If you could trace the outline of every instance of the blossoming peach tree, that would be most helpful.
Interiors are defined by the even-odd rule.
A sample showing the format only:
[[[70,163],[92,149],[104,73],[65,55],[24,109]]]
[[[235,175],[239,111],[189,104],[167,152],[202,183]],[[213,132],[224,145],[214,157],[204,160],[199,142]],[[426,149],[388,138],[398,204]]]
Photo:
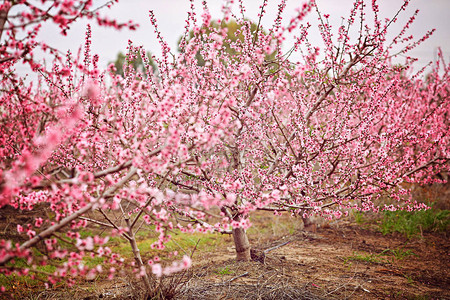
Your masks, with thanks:
[[[395,50],[404,55],[433,32],[414,42],[406,33],[415,16],[411,18],[391,42],[386,41],[387,30],[398,18],[380,20],[376,0],[370,4],[357,0],[344,24],[335,31],[313,0],[298,8],[294,17],[284,20],[286,1],[282,1],[272,27],[262,29],[261,22],[268,2],[263,0],[256,29],[245,17],[245,8],[241,0],[237,15],[231,8],[232,1],[224,1],[222,22],[237,21],[241,38],[229,42],[226,27],[210,26],[212,20],[205,0],[201,19],[197,19],[193,3],[186,21],[186,31],[179,45],[181,52],[174,56],[159,32],[153,12],[149,15],[162,48],[162,58],[155,59],[159,71],[153,72],[144,48],[128,45],[128,63],[139,53],[147,70],[146,76],[134,70],[129,63],[124,65],[124,77],[115,74],[114,67],[102,71],[97,65],[98,57],[90,52],[90,28],[87,32],[84,58],[58,58],[38,83],[27,85],[11,73],[2,72],[0,151],[0,203],[20,212],[42,206],[52,212],[27,224],[19,224],[16,230],[25,237],[23,242],[4,240],[0,241],[0,268],[4,274],[34,274],[38,265],[55,264],[56,272],[47,274],[48,284],[63,279],[72,284],[77,276],[93,277],[102,272],[112,277],[118,268],[130,267],[143,281],[148,291],[154,290],[158,278],[189,267],[191,260],[187,255],[169,265],[158,264],[159,258],[141,254],[135,234],[144,227],[151,228],[158,237],[152,248],[163,250],[173,232],[215,232],[233,235],[238,260],[250,260],[250,245],[246,234],[252,211],[265,210],[307,218],[313,214],[328,218],[339,218],[352,209],[366,211],[426,209],[426,205],[410,201],[406,183],[428,183],[436,180],[433,174],[449,170],[450,142],[448,117],[450,106],[448,79],[449,69],[442,57],[427,71],[412,72],[413,59],[408,57],[402,65],[394,65],[391,60]],[[316,12],[324,45],[322,50],[311,45],[308,38],[309,24],[301,21],[312,10]],[[135,261],[130,264],[107,246],[110,235],[121,236],[129,242]],[[103,227],[106,233],[93,237],[82,238],[79,231],[91,223]],[[2,45],[2,58],[24,59],[20,52],[12,53],[8,39]],[[103,258],[102,263],[89,269],[83,262],[84,257]],[[283,42],[288,35],[295,41],[287,52]],[[387,205],[379,200],[384,195],[397,202]],[[25,267],[13,263],[20,258],[26,261]],[[373,14],[373,24],[369,25],[367,11]],[[356,37],[349,34],[355,26],[359,29]],[[205,64],[197,63],[199,53]],[[293,53],[302,58],[295,62]],[[8,14],[3,4],[0,12]],[[399,12],[409,4],[406,0]]]

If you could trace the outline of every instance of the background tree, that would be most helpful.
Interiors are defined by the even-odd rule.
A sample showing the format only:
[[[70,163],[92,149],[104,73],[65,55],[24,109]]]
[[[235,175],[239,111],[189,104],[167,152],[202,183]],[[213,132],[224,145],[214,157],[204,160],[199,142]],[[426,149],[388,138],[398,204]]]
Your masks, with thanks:
[[[116,59],[113,63],[116,70],[115,73],[123,77],[125,76],[124,71],[128,66],[130,66],[139,73],[142,73],[143,76],[146,77],[146,68],[142,59],[139,53],[134,53],[133,57],[136,57],[130,60],[129,55],[128,56],[119,51]],[[157,71],[157,67],[154,61],[150,52],[146,52],[146,56],[149,62],[151,69],[152,74]]]
[[[318,60],[319,49],[311,46],[306,40],[308,26],[298,25],[302,18],[314,6],[313,2],[303,6],[298,15],[283,28],[280,16],[268,34],[251,28],[250,22],[243,19],[237,20],[243,39],[230,40],[227,32],[211,26],[206,7],[202,26],[195,27],[193,37],[180,42],[182,62],[176,71],[185,86],[187,82],[196,83],[191,87],[193,95],[198,95],[205,106],[218,95],[228,94],[228,110],[219,112],[209,109],[206,117],[195,119],[196,124],[206,132],[218,129],[230,133],[210,152],[193,152],[198,164],[186,168],[169,179],[183,189],[195,191],[205,190],[232,200],[232,205],[221,206],[222,213],[232,225],[238,259],[250,260],[250,248],[245,232],[250,223],[248,217],[250,211],[259,210],[285,211],[305,217],[314,213],[328,218],[342,216],[349,209],[371,210],[422,209],[423,205],[406,201],[405,205],[385,206],[375,200],[384,195],[400,200],[407,191],[400,185],[402,181],[420,182],[426,177],[422,170],[432,173],[448,169],[448,123],[444,120],[448,108],[447,66],[443,66],[443,76],[439,75],[439,64],[433,71],[435,80],[432,88],[425,82],[403,76],[405,71],[391,64],[390,48],[384,45],[386,33],[392,22],[379,23],[376,4],[371,8],[375,16],[372,30],[363,17],[366,9],[362,2],[356,2],[346,25],[339,28],[339,38],[334,43],[327,17],[317,13],[321,22],[319,28],[326,46],[323,61]],[[306,46],[303,63],[294,63],[287,59],[291,53],[283,54],[280,47],[284,33],[299,29],[296,44],[290,49],[295,52],[302,43]],[[350,39],[349,33],[357,14],[361,16],[359,25],[367,29],[355,39]],[[217,118],[224,115],[232,120],[230,127],[223,128]],[[266,61],[266,54],[277,52],[275,61]],[[205,62],[194,64],[200,54]],[[394,40],[400,40],[408,24]],[[413,43],[403,48],[402,53],[417,44]],[[411,61],[407,61],[404,68],[409,69]],[[429,134],[434,136],[431,140],[424,137]],[[427,38],[431,32],[419,41]]]
[[[211,21],[209,24],[205,23],[203,25],[202,36],[194,32],[194,30],[190,30],[188,34],[180,37],[178,43],[179,47],[178,50],[179,52],[183,51],[181,45],[192,40],[194,36],[198,39],[203,40],[204,37],[209,35],[213,32],[222,32],[226,33],[226,37],[225,42],[222,46],[230,55],[234,59],[239,59],[240,55],[232,45],[238,41],[244,41],[244,36],[242,32],[242,26],[246,26],[249,27],[250,31],[253,36],[257,36],[256,33],[260,30],[264,30],[258,26],[260,25],[250,21],[244,25],[241,23],[236,22],[233,18],[232,20],[226,21],[227,20]],[[200,52],[197,52],[196,57],[197,61],[200,66],[204,66],[205,61]],[[273,52],[266,55],[266,60],[270,61],[274,59],[276,54],[277,53]],[[267,33],[263,31],[263,35],[267,36]]]

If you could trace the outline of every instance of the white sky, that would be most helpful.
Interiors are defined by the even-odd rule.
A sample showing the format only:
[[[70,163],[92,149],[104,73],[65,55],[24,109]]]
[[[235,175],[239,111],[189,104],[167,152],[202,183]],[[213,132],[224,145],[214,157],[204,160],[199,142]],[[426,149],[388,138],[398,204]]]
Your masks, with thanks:
[[[100,28],[92,21],[92,52],[100,55],[100,66],[105,67],[108,62],[114,61],[118,52],[125,52],[129,38],[136,45],[142,45],[148,50],[157,55],[160,53],[160,48],[148,16],[149,10],[154,10],[160,30],[174,53],[176,52],[176,43],[184,30],[185,20],[190,4],[188,0],[122,0],[110,9],[102,9],[101,14],[123,21],[133,20],[141,25],[137,31],[123,30],[119,32],[109,28]],[[419,47],[410,52],[410,56],[414,56],[420,59],[417,68],[434,59],[437,47],[441,47],[448,63],[450,59],[450,0],[412,0],[407,10],[401,14],[396,26],[391,29],[392,34],[399,32],[401,27],[417,8],[420,11],[416,21],[409,31],[415,38],[420,38],[427,30],[435,28],[436,32],[432,37]],[[61,36],[56,26],[44,26],[39,38],[64,52],[70,49],[74,54],[84,42],[84,34],[87,22],[78,22],[72,28],[66,38]],[[330,22],[335,23],[335,30],[340,24],[340,17],[348,15],[354,0],[316,0],[321,12],[331,14]],[[392,17],[401,5],[404,0],[378,0],[381,17]],[[264,27],[269,27],[276,16],[277,6],[280,0],[269,0],[267,11],[262,23]],[[257,17],[262,0],[244,0],[247,10],[247,18],[255,21]],[[214,20],[221,17],[222,0],[209,0],[208,4]],[[294,13],[294,8],[300,6],[304,1],[290,0],[286,9],[284,21],[287,22]],[[312,32],[310,39],[312,44],[322,47],[321,39],[317,33]],[[197,18],[201,19],[201,0],[195,0],[197,11]],[[316,13],[312,11],[308,20],[316,20]],[[235,0],[234,12],[238,13],[238,4]],[[99,0],[94,0],[94,3],[104,3]],[[24,71],[18,66],[19,73]],[[369,6],[371,1],[365,0]]]

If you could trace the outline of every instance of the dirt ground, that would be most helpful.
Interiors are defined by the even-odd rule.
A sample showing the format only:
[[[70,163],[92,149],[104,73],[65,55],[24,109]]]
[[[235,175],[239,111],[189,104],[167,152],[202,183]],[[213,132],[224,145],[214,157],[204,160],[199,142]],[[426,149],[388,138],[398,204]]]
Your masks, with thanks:
[[[340,222],[333,226],[326,226],[314,232],[302,232],[276,240],[269,239],[259,244],[254,252],[254,263],[239,263],[232,261],[233,254],[230,248],[227,253],[215,253],[194,268],[192,277],[187,284],[184,299],[358,299],[450,299],[450,243],[446,235],[425,234],[419,239],[409,241],[401,236],[384,236],[380,233],[369,230],[348,222]]]
[[[254,228],[249,236],[252,248],[252,262],[235,262],[231,236],[218,236],[219,242],[214,252],[196,252],[193,258],[195,264],[187,273],[164,279],[163,285],[170,287],[170,282],[180,281],[175,299],[450,299],[450,243],[448,232],[440,233],[424,233],[420,236],[409,240],[400,234],[382,235],[376,228],[375,221],[370,221],[364,224],[356,224],[351,218],[322,225],[314,231],[302,231],[301,220],[284,216],[280,219],[269,213],[260,212],[253,218]],[[134,277],[116,277],[114,281],[100,280],[93,282],[83,282],[72,288],[62,287],[46,290],[38,288],[18,290],[13,293],[0,294],[1,299],[138,299],[142,292]]]
[[[230,237],[223,237],[220,246],[212,253],[196,253],[194,266],[184,275],[167,279],[165,285],[170,286],[170,280],[180,280],[179,292],[175,299],[450,299],[450,244],[447,233],[425,233],[420,237],[409,240],[400,235],[383,235],[375,230],[370,225],[362,226],[348,220],[344,220],[330,224],[326,224],[313,232],[299,230],[292,234],[280,235],[285,232],[283,228],[253,235],[251,241],[253,245],[253,262],[235,262],[233,249]],[[8,297],[35,299],[134,299],[140,294],[137,287],[130,278],[117,278],[113,281],[96,282],[94,289],[89,282],[82,283],[71,290],[63,289],[44,290],[12,295],[2,295]],[[275,222],[272,215],[262,213],[256,221],[255,227]],[[288,222],[298,222],[294,218]]]

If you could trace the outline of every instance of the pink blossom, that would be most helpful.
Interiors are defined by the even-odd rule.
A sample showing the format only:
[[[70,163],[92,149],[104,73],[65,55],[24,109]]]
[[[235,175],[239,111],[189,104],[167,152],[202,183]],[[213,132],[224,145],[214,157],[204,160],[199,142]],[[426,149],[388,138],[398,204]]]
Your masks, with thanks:
[[[152,273],[157,277],[161,277],[162,275],[162,268],[160,264],[153,264],[152,267]]]

